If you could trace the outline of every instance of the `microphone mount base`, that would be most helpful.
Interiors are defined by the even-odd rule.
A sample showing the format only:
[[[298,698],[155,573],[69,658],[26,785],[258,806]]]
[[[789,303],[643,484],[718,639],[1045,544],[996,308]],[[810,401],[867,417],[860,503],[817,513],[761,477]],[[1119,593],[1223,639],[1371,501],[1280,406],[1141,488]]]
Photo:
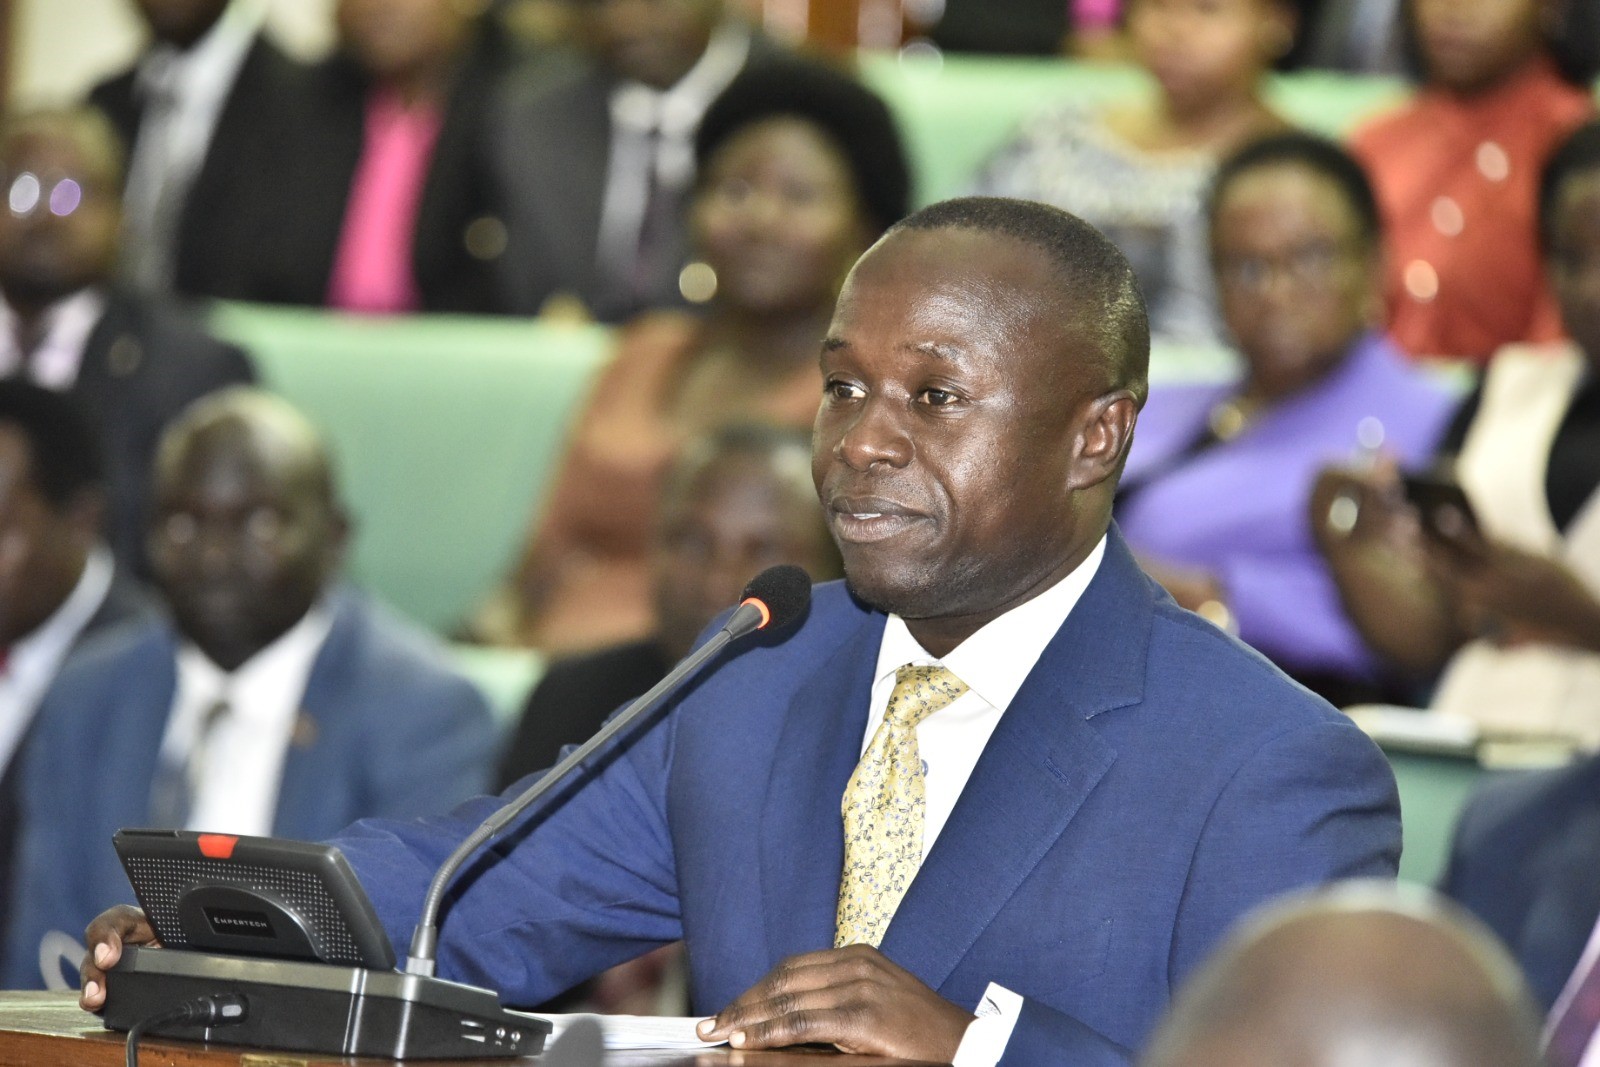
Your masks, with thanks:
[[[243,996],[246,1006],[244,1021],[214,1028],[192,1025],[153,1028],[150,1033],[179,1039],[333,1055],[405,1059],[477,1059],[527,1056],[540,1053],[552,1028],[547,1020],[504,1010],[494,992],[425,976],[336,965],[129,947],[106,977],[105,1027],[122,1031],[199,996],[227,993]]]

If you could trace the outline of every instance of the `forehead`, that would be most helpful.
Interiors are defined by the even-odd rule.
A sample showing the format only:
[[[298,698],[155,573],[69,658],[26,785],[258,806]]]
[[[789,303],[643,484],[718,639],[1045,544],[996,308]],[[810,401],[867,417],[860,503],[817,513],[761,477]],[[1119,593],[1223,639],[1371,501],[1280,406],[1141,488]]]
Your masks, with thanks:
[[[312,457],[304,447],[270,431],[234,423],[221,423],[199,429],[177,443],[158,473],[161,493],[204,498],[246,496],[256,499],[286,499],[309,491],[314,483]]]
[[[1064,285],[1045,252],[1015,238],[967,229],[896,230],[868,251],[851,272],[842,291],[830,331],[830,347],[850,346],[869,337],[880,343],[893,334],[892,344],[904,348],[929,347],[959,352],[1037,352],[1054,355],[1080,330],[1068,308]]]
[[[1246,244],[1261,236],[1264,228],[1306,230],[1347,234],[1359,228],[1357,213],[1336,180],[1302,163],[1286,162],[1265,165],[1242,172],[1224,190],[1216,208],[1215,235],[1219,241],[1234,244]]]

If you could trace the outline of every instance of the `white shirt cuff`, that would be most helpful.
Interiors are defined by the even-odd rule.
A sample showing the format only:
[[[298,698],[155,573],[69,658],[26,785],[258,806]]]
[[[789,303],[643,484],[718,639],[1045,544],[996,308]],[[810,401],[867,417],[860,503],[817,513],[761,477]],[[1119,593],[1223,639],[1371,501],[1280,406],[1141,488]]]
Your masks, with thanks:
[[[996,983],[990,983],[975,1010],[977,1018],[969,1024],[952,1062],[952,1067],[994,1067],[1003,1055],[1023,1006],[1024,998]]]

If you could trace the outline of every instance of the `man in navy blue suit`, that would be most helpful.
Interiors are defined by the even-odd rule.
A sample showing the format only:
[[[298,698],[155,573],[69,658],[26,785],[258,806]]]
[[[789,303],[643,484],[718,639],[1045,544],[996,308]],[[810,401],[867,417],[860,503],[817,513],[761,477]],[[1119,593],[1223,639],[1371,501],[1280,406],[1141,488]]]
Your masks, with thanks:
[[[1128,262],[1090,226],[1052,207],[974,198],[931,206],[894,227],[851,271],[822,349],[823,393],[814,435],[814,475],[848,578],[821,586],[798,629],[730,656],[589,770],[562,802],[523,821],[453,889],[441,927],[440,973],[500,990],[507,1003],[533,1004],[605,967],[681,936],[703,1035],[746,1050],[820,1041],[850,1051],[937,1062],[1123,1064],[1152,1028],[1177,984],[1250,906],[1287,889],[1353,875],[1393,875],[1401,841],[1394,781],[1379,751],[1346,720],[1249,650],[1172,601],[1142,574],[1110,523],[1111,500],[1145,392],[1149,328]],[[429,823],[360,823],[338,839],[393,938],[404,944],[434,866],[495,803],[486,797]],[[82,1003],[95,1009],[121,941],[150,938],[137,912],[115,911],[97,921]]]

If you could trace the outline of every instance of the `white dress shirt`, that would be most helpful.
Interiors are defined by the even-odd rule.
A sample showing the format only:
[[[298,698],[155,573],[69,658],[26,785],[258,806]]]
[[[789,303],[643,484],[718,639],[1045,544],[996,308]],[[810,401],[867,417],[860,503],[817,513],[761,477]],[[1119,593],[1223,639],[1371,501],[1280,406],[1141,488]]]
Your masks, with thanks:
[[[301,715],[301,705],[309,675],[332,626],[331,612],[319,604],[282,636],[229,674],[187,641],[177,651],[177,686],[160,752],[163,765],[186,762],[195,749],[206,713],[222,700],[230,709],[211,729],[198,779],[191,783],[192,797],[187,829],[246,835],[270,835],[274,822],[283,765]]]
[[[112,581],[114,565],[108,549],[96,548],[90,553],[83,571],[70,594],[45,622],[11,646],[6,670],[0,673],[0,768],[9,763],[43,697],[77,639],[104,602]]]
[[[20,343],[16,313],[6,304],[0,301],[0,378],[24,374],[34,383],[48,389],[64,392],[74,385],[81,369],[84,350],[91,334],[105,312],[106,302],[103,293],[95,288],[84,288],[57,302],[44,312],[42,336],[31,352],[24,352]]]
[[[1043,652],[1072,611],[1098,569],[1106,549],[1103,537],[1082,564],[1047,590],[986,624],[942,659],[932,656],[916,641],[901,618],[891,614],[884,628],[874,678],[868,719],[861,746],[863,753],[884,716],[898,668],[906,664],[945,666],[969,688],[950,705],[925,719],[915,728],[925,781],[924,856],[931,850],[996,726]],[[991,1067],[1000,1059],[1022,1006],[1022,997],[993,983],[976,1009],[980,1018],[969,1026],[954,1061],[954,1067]]]
[[[661,91],[632,80],[618,85],[610,97],[612,132],[597,251],[599,263],[609,277],[626,278],[632,271],[653,179],[657,187],[680,194],[687,190],[694,176],[693,136],[707,107],[743,68],[751,44],[749,31],[736,23],[725,23],[714,32],[706,49],[694,66],[674,86]]]

